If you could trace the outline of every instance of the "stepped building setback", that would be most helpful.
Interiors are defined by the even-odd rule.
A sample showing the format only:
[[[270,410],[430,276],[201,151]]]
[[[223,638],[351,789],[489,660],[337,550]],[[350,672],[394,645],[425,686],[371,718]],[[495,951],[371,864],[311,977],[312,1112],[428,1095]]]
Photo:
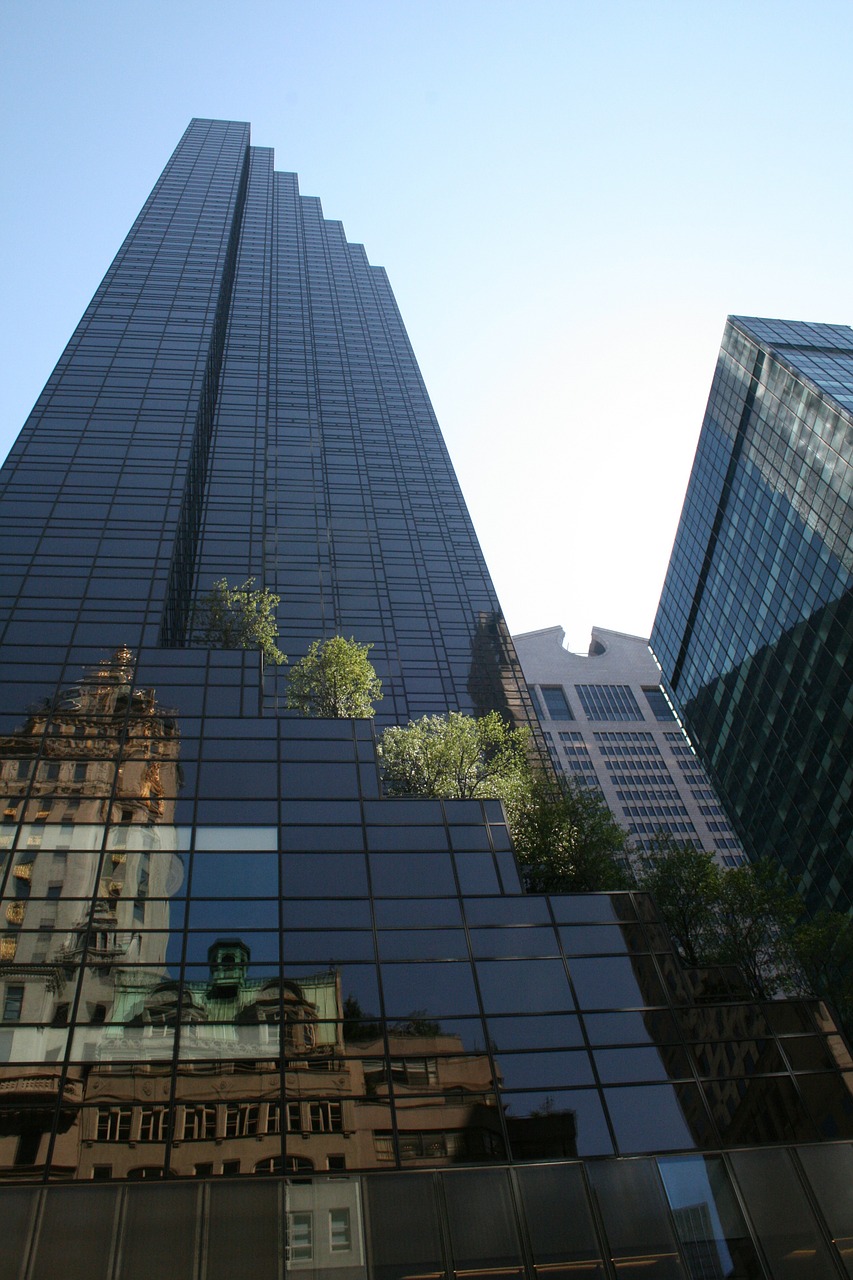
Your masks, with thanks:
[[[4,537],[0,665],[0,775],[3,791],[0,927],[0,1204],[4,1225],[0,1279],[225,1280],[303,1272],[326,1280],[591,1277],[842,1277],[849,1274],[853,1115],[849,1053],[823,1004],[801,1000],[757,1004],[719,973],[682,970],[646,894],[526,895],[499,801],[384,797],[375,744],[381,726],[447,710],[501,715],[542,732],[386,277],[250,138],[246,123],[192,121],[72,337],[0,475]],[[295,661],[314,640],[339,634],[368,644],[385,692],[374,721],[305,719],[283,710],[287,669],[264,665],[258,650],[215,648],[193,636],[194,605],[224,576],[234,586],[250,578],[279,595],[280,645]]]

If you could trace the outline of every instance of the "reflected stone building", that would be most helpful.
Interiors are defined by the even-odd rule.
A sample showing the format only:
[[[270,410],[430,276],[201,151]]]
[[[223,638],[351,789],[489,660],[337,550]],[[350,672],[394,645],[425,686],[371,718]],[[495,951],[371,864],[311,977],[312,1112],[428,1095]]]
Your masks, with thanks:
[[[642,894],[525,895],[500,802],[384,797],[372,720],[308,720],[281,711],[283,672],[265,668],[257,651],[209,648],[192,637],[193,604],[217,580],[254,578],[280,595],[281,646],[295,659],[317,638],[338,633],[370,643],[384,687],[380,724],[445,710],[499,711],[539,733],[537,719],[386,278],[250,136],[244,123],[193,120],[68,345],[0,477],[6,528],[0,674],[3,812],[0,1122],[0,1198],[5,1228],[0,1277],[211,1280],[302,1271],[328,1278],[607,1276],[783,1276],[788,1256],[812,1258],[814,1276],[842,1275],[848,1209],[834,1190],[851,1182],[853,1111],[847,1050],[822,1006],[802,1001],[756,1005],[720,975],[682,972],[649,898]]]
[[[844,326],[729,317],[651,642],[669,691],[749,853],[780,859],[812,908],[853,909],[853,330]]]

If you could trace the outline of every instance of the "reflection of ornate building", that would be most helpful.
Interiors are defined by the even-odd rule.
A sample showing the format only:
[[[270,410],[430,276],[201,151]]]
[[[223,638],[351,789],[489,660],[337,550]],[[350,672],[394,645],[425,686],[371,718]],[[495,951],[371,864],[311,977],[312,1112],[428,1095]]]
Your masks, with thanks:
[[[381,1168],[396,1158],[389,1118],[392,1088],[396,1099],[402,1158],[407,1164],[431,1167],[463,1161],[501,1158],[505,1153],[488,1055],[464,1055],[460,1038],[441,1034],[437,1025],[401,1025],[393,1035],[390,1058],[369,1024],[356,1041],[349,1038],[339,973],[330,970],[293,981],[249,977],[250,949],[239,939],[222,939],[210,948],[209,980],[180,984],[171,980],[140,985],[131,969],[115,969],[115,1001],[58,1144],[53,1170],[88,1179],[160,1177],[168,1143],[170,1170],[180,1176]],[[174,1033],[182,1029],[182,1060],[173,1097],[161,1062],[171,1054]],[[279,1025],[283,1009],[285,1060],[279,1058]]]
[[[59,1063],[64,1056],[70,1018],[88,1024],[88,1047],[77,1045],[77,1056],[90,1059],[96,1052],[101,1029],[112,1016],[121,966],[134,965],[149,984],[165,973],[165,940],[169,922],[169,901],[183,878],[171,821],[180,781],[179,736],[175,720],[158,708],[153,689],[133,689],[133,656],[126,646],[73,687],[64,689],[52,705],[30,715],[21,729],[0,742],[0,774],[10,850],[16,826],[20,824],[8,874],[2,907],[5,927],[0,943],[5,982],[3,1053],[6,1062]],[[4,1097],[22,1096],[20,1152],[11,1153],[10,1164],[23,1152],[32,1155],[37,1138],[36,1115],[28,1100],[54,1097],[59,1073],[22,1065],[20,1073],[3,1081]],[[80,1102],[81,1090],[76,1071],[63,1084],[63,1098]],[[107,824],[112,823],[107,850],[101,848]],[[0,1149],[15,1141],[15,1124]]]
[[[180,781],[179,738],[175,719],[159,710],[153,690],[132,688],[133,656],[126,647],[116,651],[112,659],[71,689],[62,690],[54,705],[30,715],[21,731],[0,741],[0,783],[4,796],[5,820],[12,835],[15,824],[22,822],[4,913],[7,927],[0,944],[2,958],[26,964],[58,959],[66,963],[77,963],[84,952],[114,964],[133,944],[133,926],[166,927],[168,920],[154,922],[146,911],[146,899],[168,897],[173,891],[174,864],[158,859],[154,884],[148,850],[170,848],[169,832]],[[33,921],[26,908],[30,898],[62,903]],[[96,906],[92,920],[74,916],[73,902],[87,908],[97,887]],[[99,859],[105,824],[112,823],[110,857]],[[144,826],[147,837],[127,839],[127,828]],[[128,844],[135,849],[128,864]]]

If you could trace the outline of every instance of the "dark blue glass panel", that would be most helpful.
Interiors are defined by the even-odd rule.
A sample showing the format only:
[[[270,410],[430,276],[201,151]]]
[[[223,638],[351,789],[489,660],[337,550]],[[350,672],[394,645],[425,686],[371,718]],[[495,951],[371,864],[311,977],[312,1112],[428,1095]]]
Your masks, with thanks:
[[[288,896],[322,897],[367,896],[367,873],[365,859],[362,854],[308,853],[284,853],[282,857],[282,891]]]
[[[380,896],[432,896],[455,893],[455,883],[450,855],[446,853],[371,853],[370,863],[373,892]]]
[[[490,1013],[523,1013],[574,1010],[574,1003],[562,963],[557,960],[533,960],[477,961],[476,966],[485,1012]]]
[[[390,1017],[407,1017],[417,1012],[419,1016],[431,1017],[456,1016],[478,1012],[473,979],[469,963],[382,964],[382,976],[386,1014]]]

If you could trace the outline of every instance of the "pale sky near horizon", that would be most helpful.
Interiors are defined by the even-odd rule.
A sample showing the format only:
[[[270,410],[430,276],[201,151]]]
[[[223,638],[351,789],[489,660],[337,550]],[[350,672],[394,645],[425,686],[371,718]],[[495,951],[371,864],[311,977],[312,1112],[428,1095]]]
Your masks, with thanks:
[[[249,120],[254,144],[275,147],[277,168],[298,171],[301,183],[389,275],[512,631],[562,625],[571,649],[586,651],[592,624],[646,636],[652,625],[727,313],[853,323],[850,148],[853,99],[849,86],[853,6],[849,0],[383,0],[147,0],[133,5],[107,0],[8,0],[0,14],[4,276],[1,304],[0,454],[4,456],[147,194],[192,115]]]

